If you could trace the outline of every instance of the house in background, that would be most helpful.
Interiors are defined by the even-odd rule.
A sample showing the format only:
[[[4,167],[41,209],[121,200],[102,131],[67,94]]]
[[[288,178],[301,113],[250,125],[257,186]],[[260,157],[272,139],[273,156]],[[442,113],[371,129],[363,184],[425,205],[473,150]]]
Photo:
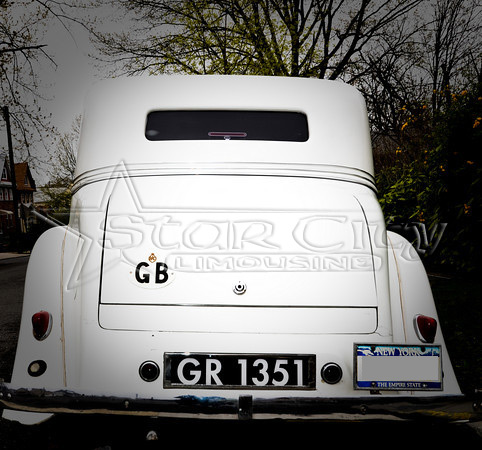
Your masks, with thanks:
[[[19,195],[19,200],[20,202],[29,206],[33,203],[33,196],[36,189],[36,185],[30,170],[27,162],[21,163],[15,163],[15,174],[17,187],[17,191]]]
[[[20,216],[20,230],[24,233],[28,231],[32,218],[26,217],[21,206],[31,207],[33,200],[33,196],[36,191],[36,185],[27,162],[15,164],[15,174],[18,202],[19,202],[17,214],[14,214],[14,207],[11,172],[8,158],[5,156],[0,158],[0,236],[8,234],[14,231],[16,217]]]
[[[0,228],[0,237],[6,234],[11,230],[13,230],[15,226],[13,210],[13,196],[12,187],[9,164],[7,157],[2,157],[0,160]]]

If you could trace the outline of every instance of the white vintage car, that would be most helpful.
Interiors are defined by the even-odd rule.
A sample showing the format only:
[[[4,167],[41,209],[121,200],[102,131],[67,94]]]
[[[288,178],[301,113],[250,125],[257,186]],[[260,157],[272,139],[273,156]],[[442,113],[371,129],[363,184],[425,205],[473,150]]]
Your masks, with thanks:
[[[362,96],[352,86],[323,80],[270,77],[174,76],[117,79],[99,83],[86,99],[69,226],[52,228],[39,238],[29,260],[20,333],[11,383],[3,383],[0,388],[5,418],[35,424],[58,412],[121,414],[155,417],[357,419],[377,416],[402,418],[444,410],[442,406],[462,397],[443,338],[426,272],[413,247],[403,237],[388,231],[376,195],[367,111]]]

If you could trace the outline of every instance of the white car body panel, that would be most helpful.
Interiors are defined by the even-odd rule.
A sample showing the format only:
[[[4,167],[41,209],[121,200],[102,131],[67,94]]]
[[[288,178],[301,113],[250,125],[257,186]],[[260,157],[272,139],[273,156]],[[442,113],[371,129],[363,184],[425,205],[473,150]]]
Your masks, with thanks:
[[[83,406],[82,412],[120,413],[116,401],[125,406],[122,414],[167,416],[334,417],[331,409],[322,412],[324,401],[340,400],[339,417],[346,417],[346,404],[365,404],[374,399],[449,398],[461,396],[439,326],[434,342],[442,351],[443,383],[442,390],[355,390],[353,375],[355,368],[354,344],[423,346],[412,323],[418,313],[438,319],[425,269],[407,240],[387,231],[375,191],[368,121],[363,99],[355,89],[338,82],[264,77],[167,76],[114,80],[100,84],[86,101],[69,227],[49,229],[38,241],[29,261],[20,334],[12,382],[5,387],[12,397],[2,397],[8,418],[27,422],[25,410],[37,414],[32,422],[70,408],[60,400],[74,394],[77,401],[92,400],[97,406]],[[151,141],[145,138],[146,115],[153,110],[214,110],[297,111],[307,115],[310,138],[305,142],[235,140]],[[209,384],[174,387],[164,384],[166,354],[216,355],[292,355],[313,355],[316,359],[314,385],[309,389],[218,386],[213,365]],[[40,342],[33,339],[31,316],[41,309],[50,312],[54,320],[50,335]],[[15,389],[45,390],[60,402],[57,406],[15,401]],[[326,363],[337,363],[343,375],[340,381],[329,385],[319,374]],[[159,364],[159,377],[148,383],[139,376],[139,366],[147,360]],[[25,370],[35,360],[45,360],[48,370],[35,378]],[[139,398],[148,402],[141,408],[131,407]],[[310,405],[305,411],[289,405],[296,403]],[[184,372],[191,381],[197,372]],[[100,399],[108,399],[103,407],[98,406]]]

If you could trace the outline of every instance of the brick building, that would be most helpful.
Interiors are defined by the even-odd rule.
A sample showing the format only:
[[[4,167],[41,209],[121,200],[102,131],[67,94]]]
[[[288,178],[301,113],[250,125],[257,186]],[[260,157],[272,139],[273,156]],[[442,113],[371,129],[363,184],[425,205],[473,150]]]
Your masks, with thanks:
[[[19,214],[14,215],[14,207],[12,185],[12,180],[9,161],[7,157],[0,157],[0,236],[5,235],[11,232],[15,229],[15,219]],[[29,227],[28,219],[22,214],[21,203],[29,207],[33,202],[33,196],[36,191],[36,185],[29,168],[28,163],[24,162],[15,164],[15,173],[20,216],[20,230],[25,233]]]

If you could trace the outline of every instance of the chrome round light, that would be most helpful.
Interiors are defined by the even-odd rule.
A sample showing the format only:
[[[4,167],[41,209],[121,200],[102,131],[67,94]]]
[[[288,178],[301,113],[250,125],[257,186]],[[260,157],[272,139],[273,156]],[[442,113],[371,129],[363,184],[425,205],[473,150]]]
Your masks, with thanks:
[[[139,368],[139,374],[142,379],[147,382],[151,382],[156,380],[159,377],[160,371],[159,367],[155,362],[151,361],[144,361]]]
[[[45,361],[41,360],[37,360],[30,363],[27,370],[29,375],[33,377],[38,377],[42,375],[46,372],[47,368],[47,365]]]
[[[334,384],[338,383],[341,379],[343,374],[341,367],[335,363],[332,362],[325,364],[321,370],[321,376],[323,380],[328,384]]]

